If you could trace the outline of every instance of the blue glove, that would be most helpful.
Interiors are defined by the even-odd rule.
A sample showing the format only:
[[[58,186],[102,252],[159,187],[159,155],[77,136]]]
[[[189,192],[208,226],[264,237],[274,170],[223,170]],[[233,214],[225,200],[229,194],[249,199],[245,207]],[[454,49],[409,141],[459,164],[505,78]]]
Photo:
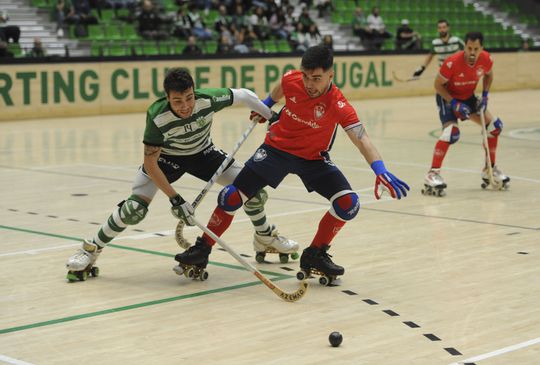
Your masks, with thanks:
[[[372,163],[371,167],[377,176],[376,178],[374,191],[376,199],[380,199],[382,194],[379,192],[381,187],[383,191],[388,191],[393,198],[401,199],[402,196],[405,197],[407,196],[407,191],[410,190],[409,186],[404,182],[397,178],[391,173],[387,171],[382,160],[377,160]]]
[[[488,94],[489,92],[484,90],[482,93],[482,97],[478,108],[478,112],[485,112],[486,109],[487,111],[488,98]]]
[[[452,99],[450,105],[453,112],[456,117],[457,118],[463,120],[469,119],[471,113],[471,109],[464,103],[456,99]]]

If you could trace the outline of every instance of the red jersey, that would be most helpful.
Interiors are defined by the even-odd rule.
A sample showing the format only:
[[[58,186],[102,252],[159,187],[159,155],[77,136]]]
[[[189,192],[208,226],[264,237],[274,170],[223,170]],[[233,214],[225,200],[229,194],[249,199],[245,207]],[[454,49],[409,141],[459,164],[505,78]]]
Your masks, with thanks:
[[[483,50],[473,66],[469,65],[465,60],[464,51],[460,51],[448,57],[443,63],[439,71],[441,76],[448,81],[446,87],[452,97],[461,100],[465,100],[472,96],[479,80],[484,74],[489,73],[492,68],[493,62],[491,56],[487,51]]]
[[[275,148],[308,160],[321,160],[323,152],[329,151],[334,140],[338,123],[345,131],[361,124],[355,110],[349,103],[338,88],[333,83],[327,93],[315,98],[310,98],[305,89],[302,79],[301,71],[288,71],[282,78],[281,85],[285,98],[285,105],[282,110],[278,122],[272,124],[266,136],[265,143]]]

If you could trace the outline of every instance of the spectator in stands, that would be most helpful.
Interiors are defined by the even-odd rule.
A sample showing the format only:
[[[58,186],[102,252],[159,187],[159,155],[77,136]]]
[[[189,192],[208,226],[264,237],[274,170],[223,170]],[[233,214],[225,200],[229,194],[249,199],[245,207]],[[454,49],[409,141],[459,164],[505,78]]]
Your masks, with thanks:
[[[27,55],[27,56],[32,57],[44,57],[46,56],[46,52],[39,37],[35,37],[33,42],[33,46],[32,48]]]
[[[318,16],[319,18],[323,18],[323,17],[334,9],[331,0],[315,0],[315,6],[318,10]]]
[[[211,30],[207,28],[195,4],[191,4],[188,8],[188,13],[187,15],[190,22],[192,34],[200,40],[212,40],[212,34]]]
[[[306,36],[308,48],[311,47],[319,45],[322,41],[322,37],[316,25],[317,24],[311,24],[308,30],[305,35]]]
[[[187,45],[185,47],[182,52],[183,55],[202,55],[203,53],[202,49],[197,45],[197,41],[196,37],[192,35],[193,36],[189,36]]]
[[[268,21],[264,14],[264,9],[261,7],[257,7],[253,13],[250,18],[250,24],[253,31],[256,35],[258,40],[265,40],[269,39],[270,31],[269,24],[268,26]]]
[[[309,14],[309,10],[307,6],[304,6],[298,19],[298,23],[299,22],[303,24],[303,28],[306,33],[309,29],[310,25],[315,24],[315,21],[311,18]]]
[[[357,7],[351,23],[353,34],[359,37],[362,42],[364,42],[370,38],[370,33],[367,27],[367,20],[363,12],[362,8]]]
[[[282,39],[286,39],[289,37],[289,33],[286,28],[286,19],[285,10],[282,8],[278,8],[276,13],[272,14],[269,21],[269,26],[272,34],[277,38]]]
[[[252,52],[251,51],[252,46],[252,42],[248,39],[246,39],[246,30],[242,29],[244,30],[236,31],[235,34],[235,41],[234,50],[239,53],[243,54]]]
[[[295,31],[290,35],[289,42],[291,49],[297,51],[302,52],[306,51],[308,47],[309,41],[305,34],[303,24],[299,22],[296,27]]]
[[[138,29],[139,33],[143,38],[152,40],[159,39],[165,39],[167,36],[166,32],[162,31],[161,28],[162,21],[151,0],[143,0],[142,9],[138,17]]]
[[[229,32],[229,34],[225,33],[221,33],[219,40],[218,38],[218,43],[216,53],[219,54],[229,54],[234,52],[234,45]]]
[[[55,17],[57,24],[56,32],[58,37],[64,37],[64,31],[66,22],[75,22],[75,10],[70,0],[57,0],[56,5],[54,10],[55,14]]]
[[[368,31],[370,34],[370,39],[371,47],[369,48],[381,49],[383,43],[385,39],[391,38],[391,34],[386,30],[386,27],[382,17],[379,14],[379,7],[373,7],[372,12],[367,18],[368,27]]]
[[[11,41],[15,43],[19,42],[21,32],[19,27],[14,25],[6,25],[9,19],[9,15],[8,15],[7,11],[3,10],[0,13],[0,40],[7,42]]]
[[[235,30],[239,31],[244,29],[248,29],[249,25],[249,21],[248,17],[244,14],[244,9],[242,5],[236,5],[234,14],[232,18],[232,24]]]
[[[14,54],[10,51],[9,51],[7,42],[0,40],[0,58],[13,58],[14,56]]]
[[[332,35],[326,34],[328,35],[324,35],[323,38],[322,43],[323,45],[331,50],[333,50],[333,39]]]
[[[420,35],[416,32],[409,26],[409,22],[406,18],[401,21],[401,26],[397,28],[396,37],[396,49],[399,50],[403,49],[410,50],[415,50],[421,48],[421,39]]]
[[[173,28],[173,35],[178,38],[183,39],[187,39],[191,34],[191,29],[189,20],[187,16],[183,7],[180,7],[177,12],[175,18]]]
[[[223,28],[230,29],[231,24],[232,22],[232,18],[227,13],[227,8],[224,4],[220,5],[218,11],[218,15],[215,20],[214,23],[214,30],[221,33],[223,29]]]
[[[293,15],[294,11],[294,7],[292,5],[288,5],[286,8],[285,16],[285,20],[283,28],[289,35],[296,31],[296,20]]]
[[[70,19],[70,21],[74,20],[76,24],[81,24],[85,25],[94,24],[98,24],[98,20],[91,12],[90,5],[88,0],[72,0],[72,4],[75,12],[75,16]]]

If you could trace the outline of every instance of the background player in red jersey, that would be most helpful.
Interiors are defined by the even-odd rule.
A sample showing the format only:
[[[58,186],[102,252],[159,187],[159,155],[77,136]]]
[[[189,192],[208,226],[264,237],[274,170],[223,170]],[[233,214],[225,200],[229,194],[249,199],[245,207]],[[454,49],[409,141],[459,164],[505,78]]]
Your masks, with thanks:
[[[312,269],[332,278],[344,273],[343,267],[334,264],[327,253],[331,241],[345,223],[355,217],[360,207],[358,197],[343,174],[327,155],[333,143],[338,124],[342,127],[370,165],[376,174],[375,195],[380,199],[379,188],[387,190],[394,199],[407,195],[408,185],[387,171],[379,154],[371,142],[354,109],[333,82],[333,52],[324,46],[315,46],[308,49],[303,56],[300,71],[290,71],[283,76],[280,84],[275,87],[264,103],[270,107],[285,96],[285,104],[277,121],[270,126],[265,141],[247,162],[232,184],[226,187],[219,193],[218,204],[208,224],[208,228],[218,236],[222,235],[232,221],[234,212],[241,207],[243,202],[263,187],[269,185],[275,189],[288,174],[293,173],[301,178],[308,191],[315,191],[329,200],[332,206],[321,220],[316,234],[310,246],[303,251],[300,262],[301,269],[308,274]],[[206,265],[214,240],[204,233],[191,248],[174,258],[183,265]],[[252,113],[252,117],[265,121],[261,116]]]
[[[445,60],[435,80],[436,100],[442,125],[442,132],[435,146],[431,168],[424,179],[425,187],[422,193],[443,196],[446,184],[440,175],[440,168],[450,145],[459,141],[460,133],[458,126],[458,120],[465,120],[469,119],[481,125],[480,114],[485,109],[485,119],[487,127],[489,152],[493,168],[493,176],[495,180],[503,185],[507,184],[511,178],[506,176],[495,166],[497,142],[503,127],[503,122],[498,118],[494,118],[487,108],[489,90],[493,80],[492,59],[489,53],[483,49],[483,35],[479,32],[469,32],[465,38],[465,49],[456,53]],[[482,77],[482,96],[479,100],[474,94],[477,84]],[[487,162],[482,173],[482,179],[487,179]]]

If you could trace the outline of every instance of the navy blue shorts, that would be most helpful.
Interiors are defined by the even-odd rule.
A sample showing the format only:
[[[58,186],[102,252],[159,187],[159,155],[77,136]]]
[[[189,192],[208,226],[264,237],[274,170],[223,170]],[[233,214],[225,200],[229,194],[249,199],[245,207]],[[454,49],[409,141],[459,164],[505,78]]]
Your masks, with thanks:
[[[439,112],[439,115],[441,123],[444,124],[447,122],[457,122],[457,118],[451,108],[450,104],[445,101],[443,97],[436,93],[436,101]],[[466,104],[471,110],[471,114],[477,112],[478,106],[478,98],[473,94],[471,97],[465,100],[458,100]]]
[[[245,167],[236,178],[234,184],[240,191],[250,198],[258,191],[266,185],[277,188],[284,178],[289,174],[295,174],[299,176],[309,192],[314,191],[328,199],[338,192],[345,190],[351,190],[351,186],[345,177],[335,164],[328,158],[321,160],[307,160],[277,149],[263,143],[257,150],[255,154],[245,163]]]

